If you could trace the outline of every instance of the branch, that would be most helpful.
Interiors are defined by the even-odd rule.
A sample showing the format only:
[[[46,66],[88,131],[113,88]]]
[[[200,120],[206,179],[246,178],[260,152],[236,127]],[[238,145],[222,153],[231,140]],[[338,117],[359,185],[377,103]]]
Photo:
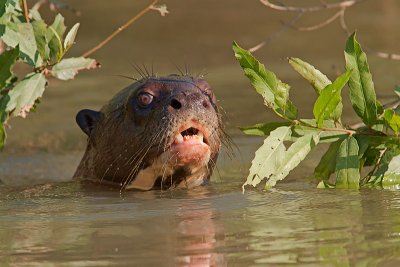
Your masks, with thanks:
[[[367,47],[366,48],[366,49],[368,52],[373,54],[378,57],[386,59],[396,60],[400,60],[400,54],[386,53],[387,52],[374,51],[371,49]]]
[[[294,28],[299,31],[312,31],[320,29],[330,24],[339,18],[341,28],[348,36],[350,32],[345,21],[345,13],[348,8],[354,5],[367,0],[345,0],[340,2],[334,3],[327,3],[322,0],[320,0],[321,5],[317,6],[303,7],[291,6],[287,6],[283,4],[278,5],[271,2],[271,0],[260,0],[261,3],[271,9],[281,11],[292,12],[296,12],[300,15],[309,12],[314,12],[329,9],[339,9],[339,11],[332,16],[318,24],[310,26],[304,27],[299,27],[294,24],[297,19],[291,21],[285,25],[283,29],[281,29],[269,37],[264,41],[254,46],[249,49],[250,52],[254,52],[258,50],[262,47],[276,38],[288,27]],[[400,60],[400,54],[388,53],[379,51],[375,51],[366,47],[365,48],[368,52],[380,58],[394,60]]]
[[[304,27],[296,27],[294,28],[300,31],[313,31],[324,27],[328,25],[344,14],[343,9],[340,10],[340,11],[336,13],[331,17],[324,21],[318,24],[312,26]]]
[[[321,130],[322,131],[329,131],[342,132],[351,136],[352,135],[356,133],[356,131],[342,128],[332,128],[320,127],[312,125],[302,120],[298,120],[299,123],[303,126],[312,128]]]
[[[0,38],[0,55],[4,53],[6,49],[6,45]]]
[[[29,12],[26,0],[22,0],[23,4],[23,6],[24,16],[27,23],[31,22],[30,21],[29,16]]]
[[[366,0],[348,0],[336,3],[327,4],[323,4],[319,6],[301,7],[290,6],[278,5],[271,3],[270,0],[260,0],[261,3],[266,6],[272,9],[280,11],[301,12],[314,12],[326,9],[345,8],[352,6],[360,2],[361,2]]]
[[[123,25],[116,30],[110,35],[97,45],[82,55],[83,57],[87,57],[89,56],[101,48],[109,42],[116,36],[132,24],[143,16],[148,12],[152,10],[159,10],[162,15],[166,13],[161,12],[158,7],[153,6],[160,0],[154,0],[152,3],[136,15],[129,20]]]

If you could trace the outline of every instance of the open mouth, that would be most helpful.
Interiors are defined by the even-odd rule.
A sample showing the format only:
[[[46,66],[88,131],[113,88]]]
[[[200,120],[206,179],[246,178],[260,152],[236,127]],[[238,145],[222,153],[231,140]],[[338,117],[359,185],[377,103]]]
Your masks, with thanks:
[[[193,127],[189,127],[177,134],[174,140],[173,144],[182,144],[187,142],[192,144],[196,144],[196,143],[208,145],[208,141],[205,136],[204,132],[197,128]]]

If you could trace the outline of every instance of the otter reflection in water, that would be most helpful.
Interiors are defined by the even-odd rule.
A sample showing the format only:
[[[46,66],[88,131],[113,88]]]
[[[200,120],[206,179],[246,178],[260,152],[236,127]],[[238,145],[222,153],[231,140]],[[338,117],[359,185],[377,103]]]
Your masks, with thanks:
[[[207,183],[211,174],[220,150],[223,133],[217,102],[210,86],[205,80],[186,76],[172,75],[165,77],[147,77],[132,84],[115,95],[99,112],[85,109],[80,111],[76,117],[77,122],[80,127],[88,136],[88,141],[85,153],[75,173],[73,178],[82,178],[104,183],[117,185],[124,189],[135,189],[148,190],[156,188],[188,187],[189,188]]]

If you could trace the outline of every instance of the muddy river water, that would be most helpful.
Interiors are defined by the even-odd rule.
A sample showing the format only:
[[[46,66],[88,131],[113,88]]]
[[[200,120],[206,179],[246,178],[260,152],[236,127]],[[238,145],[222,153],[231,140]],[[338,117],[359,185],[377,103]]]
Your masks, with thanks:
[[[81,73],[74,81],[64,82],[51,80],[39,108],[26,119],[12,119],[6,148],[0,156],[0,266],[292,266],[400,266],[400,192],[374,189],[352,190],[318,190],[309,178],[325,147],[316,150],[286,180],[270,191],[248,189],[243,195],[241,188],[254,152],[262,142],[261,138],[246,136],[237,130],[238,126],[277,120],[263,105],[262,101],[250,86],[234,58],[231,46],[233,40],[247,48],[269,39],[269,43],[254,54],[284,81],[292,85],[291,96],[303,117],[311,117],[315,95],[313,89],[292,70],[285,60],[287,56],[300,57],[312,63],[332,78],[343,68],[343,50],[346,38],[337,21],[320,31],[300,32],[290,29],[282,30],[281,21],[287,21],[295,15],[272,11],[261,5],[259,1],[165,0],[171,14],[162,18],[153,11],[92,56],[102,63],[102,69]],[[193,74],[202,72],[213,87],[223,109],[226,129],[236,145],[233,158],[225,150],[221,155],[211,185],[191,190],[139,192],[123,192],[102,188],[88,188],[70,179],[83,153],[86,139],[74,122],[75,113],[82,108],[97,109],[116,92],[130,83],[117,75],[135,75],[131,63],[151,65],[159,75],[174,73],[187,66]],[[68,11],[62,11],[69,26],[76,22],[82,23],[76,45],[69,53],[78,56],[92,47],[146,5],[149,1],[107,0],[86,1],[71,0],[66,2],[81,12],[79,17]],[[357,28],[359,41],[370,49],[399,53],[400,3],[396,0],[369,0],[348,10],[346,17],[350,29]],[[393,85],[399,84],[400,62],[384,60],[369,54],[369,61],[375,82],[378,97],[384,103],[391,100]],[[325,11],[304,16],[299,25],[317,24],[334,13]],[[344,121],[353,122],[357,120],[349,104],[345,102]],[[317,4],[321,1],[285,1],[294,4]],[[44,9],[47,17],[53,16]]]

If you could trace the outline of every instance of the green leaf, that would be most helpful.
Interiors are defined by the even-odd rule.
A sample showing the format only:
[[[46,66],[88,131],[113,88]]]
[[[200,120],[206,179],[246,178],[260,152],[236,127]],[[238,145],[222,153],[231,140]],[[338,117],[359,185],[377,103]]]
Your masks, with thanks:
[[[399,155],[400,151],[400,147],[399,146],[396,146],[392,147],[388,147],[379,160],[378,158],[381,153],[382,152],[378,151],[378,156],[375,160],[373,165],[378,165],[378,167],[374,173],[369,177],[368,181],[368,185],[372,185],[374,186],[378,185],[382,185],[383,179],[383,178],[388,170],[389,166],[389,164],[395,156]]]
[[[321,91],[325,88],[332,83],[327,76],[317,69],[312,65],[298,58],[288,58],[289,62],[296,71],[312,85],[317,95],[320,95]],[[337,106],[332,116],[335,121],[340,122],[343,106],[341,102]]]
[[[370,126],[374,124],[377,119],[377,111],[376,94],[374,89],[374,85],[367,61],[367,58],[360,45],[356,40],[356,33],[354,32],[347,40],[345,51],[346,69],[349,70],[353,70],[352,74],[349,80],[350,94],[350,98],[353,108],[366,125]]]
[[[79,71],[85,69],[90,69],[99,68],[99,64],[93,59],[80,57],[78,58],[72,58],[64,59],[62,60],[53,67],[51,71],[51,74],[55,77],[62,80],[66,80],[73,79],[78,72]]]
[[[336,188],[334,187],[336,186],[332,185],[326,181],[320,181],[317,186],[317,188],[322,189],[331,189]]]
[[[25,118],[37,99],[41,97],[45,89],[46,81],[45,76],[41,73],[30,73],[12,89],[8,92],[9,100],[7,104],[6,111],[13,114],[15,116],[19,116]]]
[[[358,156],[359,149],[357,141],[354,137],[351,136],[342,141],[339,148],[336,159],[336,188],[359,189],[359,183],[360,177],[359,168],[360,164]]]
[[[317,122],[319,128],[323,126],[323,120],[332,118],[332,115],[340,102],[341,104],[341,91],[345,85],[348,81],[352,71],[347,71],[347,72],[338,77],[333,83],[327,86],[322,90],[320,95],[316,101],[314,105],[313,112]]]
[[[382,180],[382,184],[383,188],[388,189],[400,189],[400,155],[396,155],[398,156],[393,157],[388,166],[388,168]]]
[[[275,186],[276,182],[282,180],[288,175],[290,171],[297,167],[300,162],[304,160],[311,150],[317,145],[319,141],[319,136],[317,132],[313,134],[307,135],[300,138],[289,147],[287,151],[285,151],[284,155],[281,161],[277,164],[274,172],[271,177],[269,177],[266,183],[265,188],[271,188]]]
[[[363,158],[364,155],[368,149],[369,148],[373,146],[370,146],[369,137],[369,136],[355,134],[354,137],[356,138],[358,146],[359,146],[359,154],[358,152],[359,159]]]
[[[318,96],[322,90],[327,86],[332,83],[328,78],[328,77],[313,66],[310,64],[298,58],[294,58],[292,57],[288,59],[288,60],[291,66],[304,78],[312,85],[316,92]]]
[[[5,13],[6,8],[6,4],[7,0],[0,0],[0,17],[4,15]]]
[[[338,141],[331,143],[328,149],[322,157],[320,161],[316,167],[314,171],[314,177],[319,180],[328,180],[331,175],[331,174],[335,172],[336,163],[336,159],[337,153],[342,142],[342,140],[338,140]]]
[[[400,85],[396,85],[394,90],[398,97],[400,98]]]
[[[71,47],[74,43],[75,38],[80,25],[79,23],[76,23],[67,34],[65,39],[64,42],[64,49],[67,50]]]
[[[3,95],[0,99],[0,150],[3,149],[4,146],[6,141],[7,135],[5,129],[4,123],[7,121],[8,117],[8,113],[6,112],[6,108],[10,98],[8,95]]]
[[[369,141],[371,145],[379,149],[383,149],[386,147],[396,146],[400,146],[400,138],[398,137],[392,137],[384,135],[380,135],[382,136],[369,136]]]
[[[46,38],[48,45],[50,49],[50,53],[49,57],[54,58],[58,61],[62,58],[63,54],[63,45],[62,41],[64,33],[66,29],[66,27],[64,23],[64,19],[62,15],[58,14],[55,19],[52,25],[48,27]]]
[[[377,109],[377,113],[378,115],[382,115],[384,112],[384,108],[383,106],[379,100],[376,100]],[[378,123],[379,120],[378,118],[378,121],[374,122],[377,123]]]
[[[14,48],[18,45],[21,54],[21,58],[23,58],[26,62],[32,66],[38,66],[42,64],[42,60],[37,52],[37,48],[34,31],[31,23],[9,23],[6,28],[5,34],[3,35],[2,40],[9,46]]]
[[[15,9],[16,10],[20,10],[20,7],[19,0],[0,0],[0,17],[7,13],[13,13]]]
[[[329,143],[334,142],[340,139],[347,137],[347,136],[348,135],[338,131],[326,131],[328,130],[320,131],[322,130],[315,128],[317,127],[316,120],[314,119],[301,119],[300,123],[295,125],[292,129],[291,140],[294,141],[299,137],[317,132],[321,133],[320,134],[320,143]],[[328,128],[336,128],[335,123],[333,120],[324,120],[323,123],[322,127],[327,129]],[[307,125],[302,125],[305,124]]]
[[[278,79],[274,73],[266,69],[265,66],[255,59],[250,52],[241,48],[234,41],[233,48],[236,57],[244,71],[245,74],[249,79],[252,85],[258,93],[262,95],[266,105],[285,118],[292,120],[297,119],[297,109],[289,99],[289,86]]]
[[[249,174],[246,181],[243,185],[243,189],[247,185],[257,186],[263,179],[271,177],[274,173],[277,168],[281,163],[284,157],[285,147],[283,143],[290,135],[291,131],[290,127],[286,126],[282,126],[271,132],[269,137],[264,140],[264,144],[255,152],[255,158],[253,159]]]
[[[37,49],[43,60],[47,60],[48,59],[46,55],[47,42],[46,39],[47,27],[46,23],[42,20],[37,20],[39,21],[33,21],[32,24],[35,37],[36,45],[37,45]]]
[[[43,20],[38,10],[30,9],[29,12],[30,17],[31,17],[33,22],[36,21],[43,21]]]
[[[273,122],[271,123],[262,123],[254,125],[255,126],[240,127],[240,130],[244,133],[249,135],[264,136],[269,136],[271,131],[283,126],[289,126],[293,123],[287,122]]]
[[[383,117],[387,125],[397,134],[400,132],[400,116],[396,114],[394,110],[392,109],[386,109]]]
[[[8,81],[14,76],[11,70],[17,59],[19,54],[19,48],[18,46],[14,49],[10,49],[12,50],[6,51],[0,55],[0,91],[8,85]]]

